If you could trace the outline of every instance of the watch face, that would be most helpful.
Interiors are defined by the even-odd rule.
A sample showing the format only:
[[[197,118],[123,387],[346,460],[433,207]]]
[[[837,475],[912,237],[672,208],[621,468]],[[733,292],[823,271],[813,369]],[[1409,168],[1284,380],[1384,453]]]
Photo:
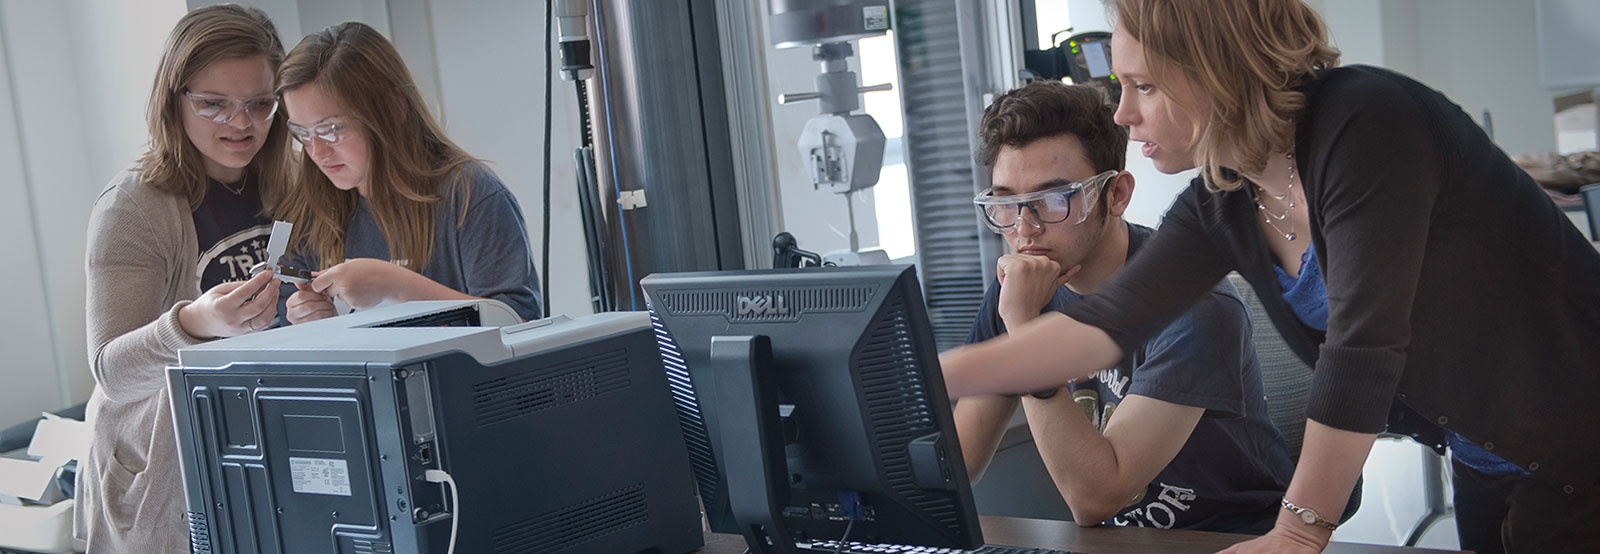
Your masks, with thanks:
[[[1308,510],[1299,513],[1300,518],[1304,523],[1308,524],[1313,524],[1317,521],[1317,516],[1313,513]]]

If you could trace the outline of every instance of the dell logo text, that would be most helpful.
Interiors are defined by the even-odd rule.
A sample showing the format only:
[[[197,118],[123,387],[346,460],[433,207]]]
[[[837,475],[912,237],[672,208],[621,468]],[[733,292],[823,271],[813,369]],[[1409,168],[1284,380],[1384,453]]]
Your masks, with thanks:
[[[789,311],[785,305],[783,296],[766,295],[751,297],[740,295],[737,299],[738,308],[736,313],[740,316],[788,315]]]

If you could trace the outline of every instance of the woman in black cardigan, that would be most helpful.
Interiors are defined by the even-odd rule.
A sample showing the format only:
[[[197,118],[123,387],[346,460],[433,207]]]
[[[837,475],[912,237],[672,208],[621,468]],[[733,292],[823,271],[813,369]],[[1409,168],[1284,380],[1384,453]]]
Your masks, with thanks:
[[[1117,117],[1160,171],[1172,173],[1199,166],[1203,173],[1174,201],[1156,237],[1118,276],[1066,315],[1048,314],[1002,338],[948,352],[941,360],[952,396],[1022,392],[1085,377],[1114,364],[1124,351],[1167,324],[1229,271],[1238,271],[1253,285],[1290,347],[1315,367],[1302,455],[1274,531],[1229,551],[1318,552],[1326,543],[1374,440],[1396,404],[1417,424],[1436,425],[1525,472],[1510,483],[1501,535],[1509,551],[1582,551],[1600,546],[1600,417],[1585,407],[1600,388],[1600,254],[1527,176],[1455,105],[1439,93],[1394,72],[1368,67],[1339,67],[1319,16],[1298,0],[1117,0],[1112,65],[1124,89]]]

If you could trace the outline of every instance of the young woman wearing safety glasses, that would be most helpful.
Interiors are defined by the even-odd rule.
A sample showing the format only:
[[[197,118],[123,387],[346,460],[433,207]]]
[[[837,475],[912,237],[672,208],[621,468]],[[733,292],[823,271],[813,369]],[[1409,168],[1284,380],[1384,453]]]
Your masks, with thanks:
[[[1095,373],[1178,314],[1229,271],[1238,271],[1255,288],[1276,327],[1297,354],[1315,367],[1301,457],[1272,531],[1229,552],[1318,552],[1324,547],[1377,434],[1387,429],[1452,445],[1460,469],[1475,478],[1504,465],[1488,497],[1462,506],[1493,511],[1461,526],[1489,536],[1478,551],[1593,552],[1600,539],[1600,431],[1591,404],[1600,384],[1600,255],[1522,169],[1516,167],[1463,110],[1436,91],[1395,72],[1369,67],[1340,67],[1321,19],[1300,0],[1117,0],[1112,66],[1124,91],[1116,118],[1164,173],[1200,167],[1203,174],[1172,204],[1153,243],[1098,292],[1064,314],[1048,314],[1002,338],[949,353],[941,359],[949,390],[955,396],[1027,390]],[[996,352],[1033,351],[1001,367],[982,363]]]
[[[504,302],[526,319],[540,318],[543,309],[522,213],[514,196],[488,168],[450,141],[429,113],[401,57],[387,39],[364,24],[349,21],[307,36],[290,52],[278,75],[278,89],[289,117],[289,128],[304,150],[300,186],[284,207],[285,218],[295,225],[289,249],[299,267],[320,268],[311,283],[301,284],[285,305],[289,322],[298,323],[337,315],[335,298],[355,309],[414,300],[487,298]]]
[[[248,269],[264,256],[272,210],[290,178],[289,137],[273,91],[273,74],[285,54],[274,26],[262,11],[232,4],[200,8],[182,17],[167,40],[148,104],[149,148],[133,168],[115,177],[95,203],[88,232],[86,318],[90,368],[97,383],[87,409],[94,430],[89,455],[78,471],[76,527],[91,552],[187,552],[188,537],[164,367],[176,361],[176,350],[202,341],[265,329],[275,321],[279,289],[268,272],[250,279]]]

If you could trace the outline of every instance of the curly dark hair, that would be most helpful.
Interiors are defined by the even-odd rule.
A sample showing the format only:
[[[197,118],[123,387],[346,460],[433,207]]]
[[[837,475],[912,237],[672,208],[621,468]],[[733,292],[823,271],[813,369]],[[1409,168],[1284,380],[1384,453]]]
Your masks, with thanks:
[[[978,163],[991,171],[1001,149],[1006,147],[1021,148],[1041,139],[1069,133],[1079,138],[1090,163],[1097,172],[1124,169],[1129,136],[1127,129],[1113,122],[1115,108],[1098,89],[1084,85],[1067,85],[1059,81],[1037,81],[1007,92],[995,99],[985,110],[980,123],[979,144],[975,156]]]

